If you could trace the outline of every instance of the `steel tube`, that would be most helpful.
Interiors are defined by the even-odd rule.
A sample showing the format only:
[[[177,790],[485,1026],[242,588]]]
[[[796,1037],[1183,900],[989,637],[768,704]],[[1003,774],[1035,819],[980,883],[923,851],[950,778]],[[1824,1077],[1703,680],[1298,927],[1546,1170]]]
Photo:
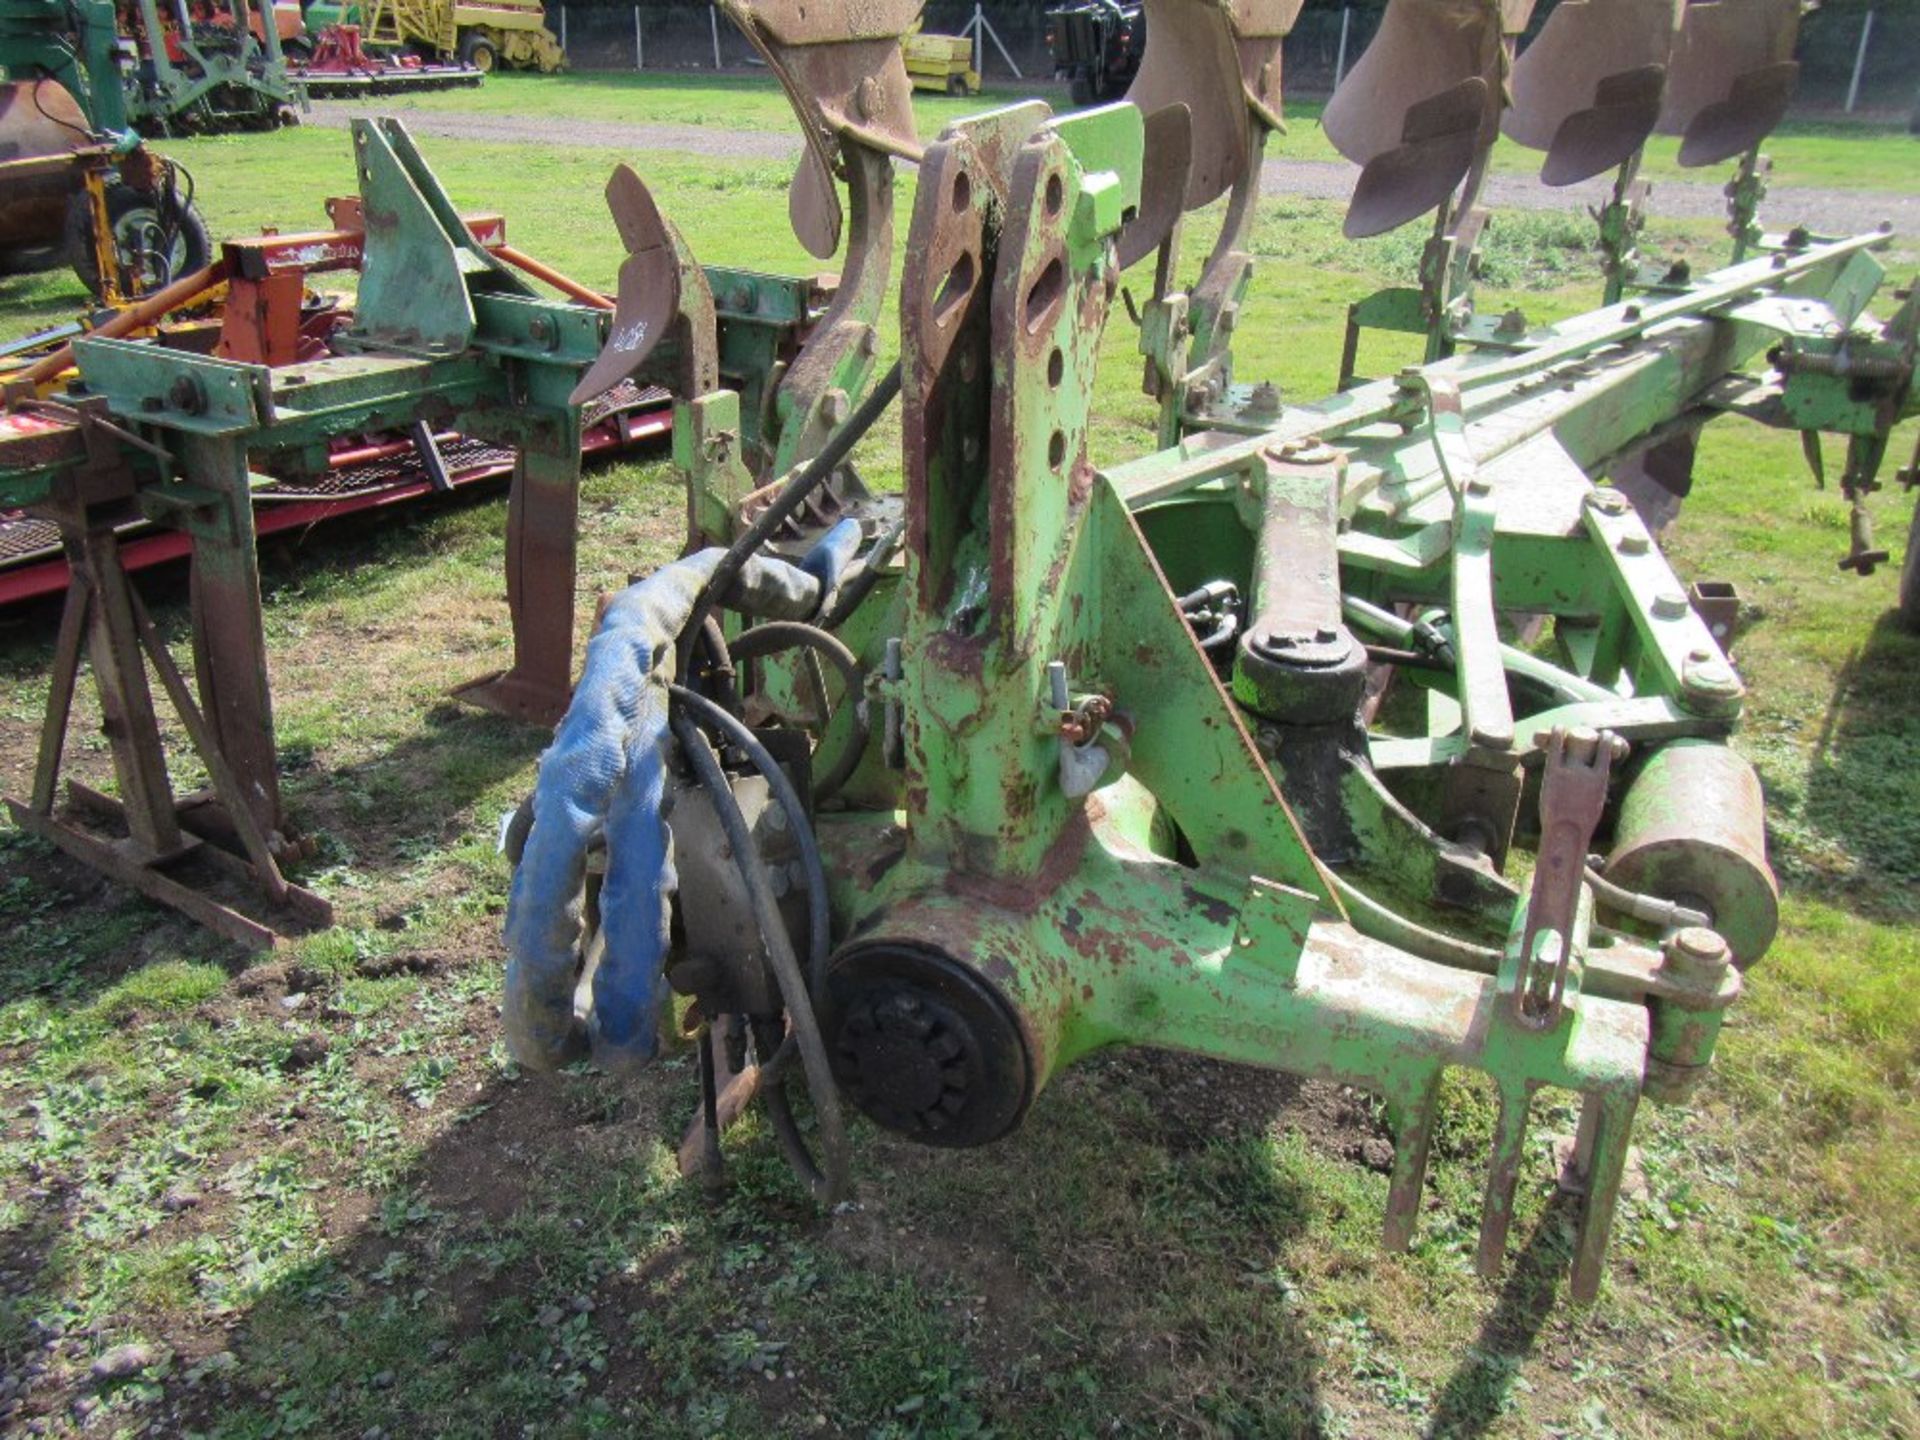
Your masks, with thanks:
[[[122,311],[89,333],[94,338],[118,338],[152,323],[228,278],[227,262],[220,260],[169,285]],[[22,377],[26,383],[37,386],[51,380],[74,363],[74,353],[70,342],[27,368]]]

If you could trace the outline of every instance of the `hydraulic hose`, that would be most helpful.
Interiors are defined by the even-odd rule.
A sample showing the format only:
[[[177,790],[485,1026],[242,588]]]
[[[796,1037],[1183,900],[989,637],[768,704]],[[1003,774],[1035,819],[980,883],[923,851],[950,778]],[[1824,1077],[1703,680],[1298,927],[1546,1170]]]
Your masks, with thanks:
[[[678,685],[668,686],[673,701],[689,709],[745,755],[767,783],[775,799],[785,813],[805,872],[809,914],[809,970],[815,990],[824,983],[826,965],[831,947],[831,923],[824,867],[806,808],[788,776],[764,745],[742,721],[708,698]]]
[[[797,647],[806,647],[827,659],[839,671],[846,689],[846,704],[851,706],[852,726],[849,738],[833,765],[813,784],[816,803],[837,793],[853,775],[864,755],[871,731],[865,692],[865,673],[851,649],[831,633],[807,623],[775,621],[754,627],[738,637],[731,647],[733,657],[742,662]]]
[[[670,714],[671,727],[700,784],[709,792],[749,899],[787,1010],[790,1037],[797,1048],[815,1104],[823,1164],[816,1165],[801,1144],[798,1157],[789,1149],[789,1158],[819,1203],[830,1207],[843,1198],[850,1166],[843,1111],[820,1032],[807,979],[801,971],[751,835],[712,748],[687,711],[692,710],[722,721],[719,727],[733,741],[737,721],[705,699],[674,686],[675,696],[685,707]],[[767,1090],[770,1112],[785,1120],[781,1128],[798,1139],[781,1083]]]
[[[729,547],[697,599],[693,614],[693,624],[697,627],[729,588],[741,568],[829,477],[878,420],[900,392],[902,371],[897,360],[857,409]]]
[[[509,822],[502,846],[518,852],[505,927],[509,960],[501,1010],[510,1052],[534,1069],[556,1069],[589,1048],[596,1061],[616,1071],[637,1068],[654,1058],[661,966],[670,944],[667,904],[676,884],[663,806],[673,641],[687,632],[694,598],[722,556],[717,548],[675,562],[617,596],[601,617],[571,704],[542,760],[529,822]],[[742,566],[726,595],[729,603],[749,614],[791,619],[815,613],[836,576],[761,556]],[[604,943],[583,1028],[576,1014],[576,990],[590,918],[582,909],[588,853],[604,843],[607,856],[599,934]],[[810,839],[804,807],[763,747],[722,705],[688,691],[688,703],[723,718],[713,723],[772,776],[773,789]],[[814,849],[810,889],[819,934],[827,935],[824,875]]]

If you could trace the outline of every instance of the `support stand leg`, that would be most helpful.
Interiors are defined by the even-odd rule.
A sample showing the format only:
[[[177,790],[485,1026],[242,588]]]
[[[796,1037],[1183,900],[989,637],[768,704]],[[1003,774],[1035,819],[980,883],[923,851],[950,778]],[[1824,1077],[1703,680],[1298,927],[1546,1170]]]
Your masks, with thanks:
[[[506,569],[509,606],[513,623],[514,663],[509,670],[459,687],[453,694],[464,702],[531,724],[552,725],[564,714],[571,695],[580,467],[576,422],[570,451],[559,455],[523,446],[515,471],[509,503]]]
[[[202,707],[215,746],[231,770],[254,822],[271,837],[282,825],[272,707],[261,607],[258,563],[244,445],[237,439],[182,435],[178,446],[185,473],[197,484],[220,493],[224,503],[192,524],[191,598],[196,676]]]

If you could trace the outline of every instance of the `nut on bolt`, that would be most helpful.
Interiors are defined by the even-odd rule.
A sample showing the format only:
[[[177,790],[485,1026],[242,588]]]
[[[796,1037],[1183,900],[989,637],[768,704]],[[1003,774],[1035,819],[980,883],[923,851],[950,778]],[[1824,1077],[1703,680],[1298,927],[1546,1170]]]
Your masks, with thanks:
[[[207,407],[207,398],[201,383],[192,375],[182,374],[174,380],[168,392],[168,404],[173,408],[189,415],[196,416],[203,414]]]
[[[1652,601],[1652,612],[1658,618],[1671,620],[1681,618],[1688,612],[1689,604],[1685,594],[1676,590],[1665,590],[1657,594]]]
[[[1663,951],[1667,968],[1678,978],[1690,982],[1714,984],[1733,958],[1728,943],[1716,930],[1702,926],[1687,926],[1675,932],[1664,944]]]
[[[1681,679],[1683,698],[1690,702],[1709,702],[1736,699],[1742,694],[1742,688],[1730,665],[1710,651],[1705,658],[1693,658],[1701,652],[1692,653],[1683,667]]]

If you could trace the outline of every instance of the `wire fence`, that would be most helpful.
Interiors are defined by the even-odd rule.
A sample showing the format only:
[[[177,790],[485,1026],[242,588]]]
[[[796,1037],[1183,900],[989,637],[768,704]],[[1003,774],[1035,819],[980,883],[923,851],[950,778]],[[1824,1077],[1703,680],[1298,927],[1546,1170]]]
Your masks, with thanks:
[[[761,64],[747,42],[713,5],[692,0],[677,3],[623,4],[616,0],[549,0],[548,25],[564,39],[570,63],[580,70],[740,70]],[[1920,5],[1910,0],[1881,0],[1873,5],[1837,3],[1809,15],[1801,27],[1801,104],[1814,109],[1844,108],[1850,93],[1861,111],[1904,111],[1920,100]],[[968,34],[977,18],[984,26],[975,52],[988,82],[1050,80],[1045,6],[1008,0],[930,0],[923,25],[929,33]],[[1289,92],[1304,99],[1329,94],[1340,72],[1356,61],[1379,25],[1381,6],[1364,2],[1348,5],[1309,3],[1286,42],[1284,61]],[[1552,0],[1541,0],[1528,29],[1535,33],[1551,10]]]

